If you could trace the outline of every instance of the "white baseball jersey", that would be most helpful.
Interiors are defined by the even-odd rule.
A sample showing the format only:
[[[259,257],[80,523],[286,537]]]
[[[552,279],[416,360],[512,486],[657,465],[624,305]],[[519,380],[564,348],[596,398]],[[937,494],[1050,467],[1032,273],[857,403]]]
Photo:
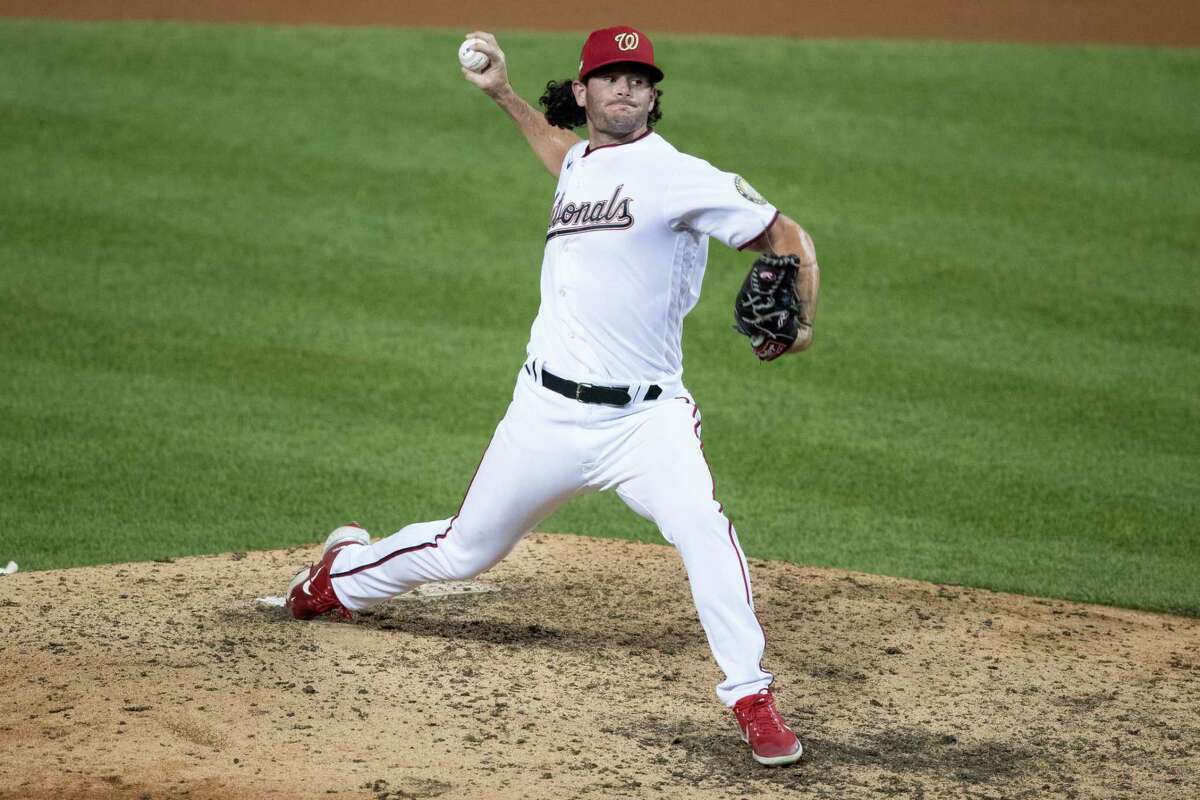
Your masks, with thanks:
[[[720,171],[702,159],[683,154],[652,130],[632,142],[591,148],[586,140],[572,147],[565,156],[551,210],[541,277],[541,304],[531,332],[527,354],[558,374],[580,381],[601,383],[678,382],[682,374],[681,324],[698,300],[706,264],[709,236],[739,250],[762,234],[779,212],[736,174]]]

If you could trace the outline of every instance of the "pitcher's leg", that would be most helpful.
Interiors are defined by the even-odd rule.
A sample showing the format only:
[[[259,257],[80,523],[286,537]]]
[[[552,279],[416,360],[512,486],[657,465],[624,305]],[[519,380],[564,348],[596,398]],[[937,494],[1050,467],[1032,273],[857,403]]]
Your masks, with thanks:
[[[661,509],[657,522],[665,537],[676,546],[685,565],[694,602],[715,660],[726,677],[715,689],[720,701],[730,708],[738,700],[772,684],[774,676],[762,668],[761,663],[765,647],[765,636],[757,618],[753,604],[749,572],[736,533],[714,501],[691,508],[670,504]]]
[[[773,675],[763,670],[760,663],[765,646],[765,637],[754,610],[748,566],[733,527],[714,497],[714,484],[700,444],[698,414],[692,404],[677,399],[675,406],[654,411],[655,417],[640,426],[633,445],[621,457],[627,464],[626,476],[616,491],[631,508],[656,523],[666,539],[677,547],[686,568],[695,605],[715,659],[727,678],[715,689],[720,700],[727,706],[772,684]]]
[[[532,452],[522,445],[523,432],[510,415],[500,423],[470,484],[458,513],[449,519],[412,524],[370,546],[346,548],[334,561],[331,572],[334,591],[343,605],[352,610],[365,608],[410,590],[426,582],[470,578],[488,569],[502,559],[532,527],[573,494],[579,486],[578,464],[572,464],[566,451],[558,461],[543,452]]]

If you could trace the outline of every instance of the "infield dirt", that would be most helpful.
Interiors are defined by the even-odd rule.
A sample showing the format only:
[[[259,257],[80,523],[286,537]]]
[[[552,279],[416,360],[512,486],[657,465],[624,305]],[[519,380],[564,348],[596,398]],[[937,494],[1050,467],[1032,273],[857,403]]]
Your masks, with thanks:
[[[769,639],[765,666],[776,673],[780,707],[806,742],[807,756],[794,768],[756,766],[712,690],[719,676],[696,618],[684,572],[672,547],[539,533],[482,579],[498,591],[433,599],[397,599],[353,623],[299,622],[255,599],[280,594],[296,568],[317,556],[318,548],[28,573],[0,578],[0,627],[5,678],[0,706],[0,798],[224,798],[488,798],[659,797],[1192,798],[1200,796],[1200,624],[1197,620],[752,560],[757,607]]]

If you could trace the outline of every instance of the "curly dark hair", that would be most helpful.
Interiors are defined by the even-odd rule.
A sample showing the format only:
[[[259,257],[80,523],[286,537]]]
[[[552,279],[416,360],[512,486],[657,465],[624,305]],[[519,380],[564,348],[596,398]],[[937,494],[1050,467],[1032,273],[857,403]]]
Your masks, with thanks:
[[[539,99],[539,104],[545,108],[544,116],[551,125],[569,130],[584,126],[586,122],[586,110],[577,104],[572,89],[572,79],[568,78],[561,81],[549,81],[546,86],[546,91]],[[655,86],[655,103],[648,116],[648,126],[653,127],[661,118],[661,103],[662,91]]]

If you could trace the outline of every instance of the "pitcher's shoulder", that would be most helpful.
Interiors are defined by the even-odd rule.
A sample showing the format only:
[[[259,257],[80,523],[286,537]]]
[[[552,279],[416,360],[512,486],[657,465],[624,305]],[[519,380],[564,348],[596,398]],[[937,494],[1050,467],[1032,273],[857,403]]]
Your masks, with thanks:
[[[705,159],[682,151],[673,145],[660,135],[655,134],[649,138],[655,141],[653,145],[655,156],[660,162],[682,171],[705,171],[718,169]]]
[[[669,154],[675,156],[680,156],[685,155],[660,134],[656,131],[652,130],[646,140],[649,148],[660,154]]]

